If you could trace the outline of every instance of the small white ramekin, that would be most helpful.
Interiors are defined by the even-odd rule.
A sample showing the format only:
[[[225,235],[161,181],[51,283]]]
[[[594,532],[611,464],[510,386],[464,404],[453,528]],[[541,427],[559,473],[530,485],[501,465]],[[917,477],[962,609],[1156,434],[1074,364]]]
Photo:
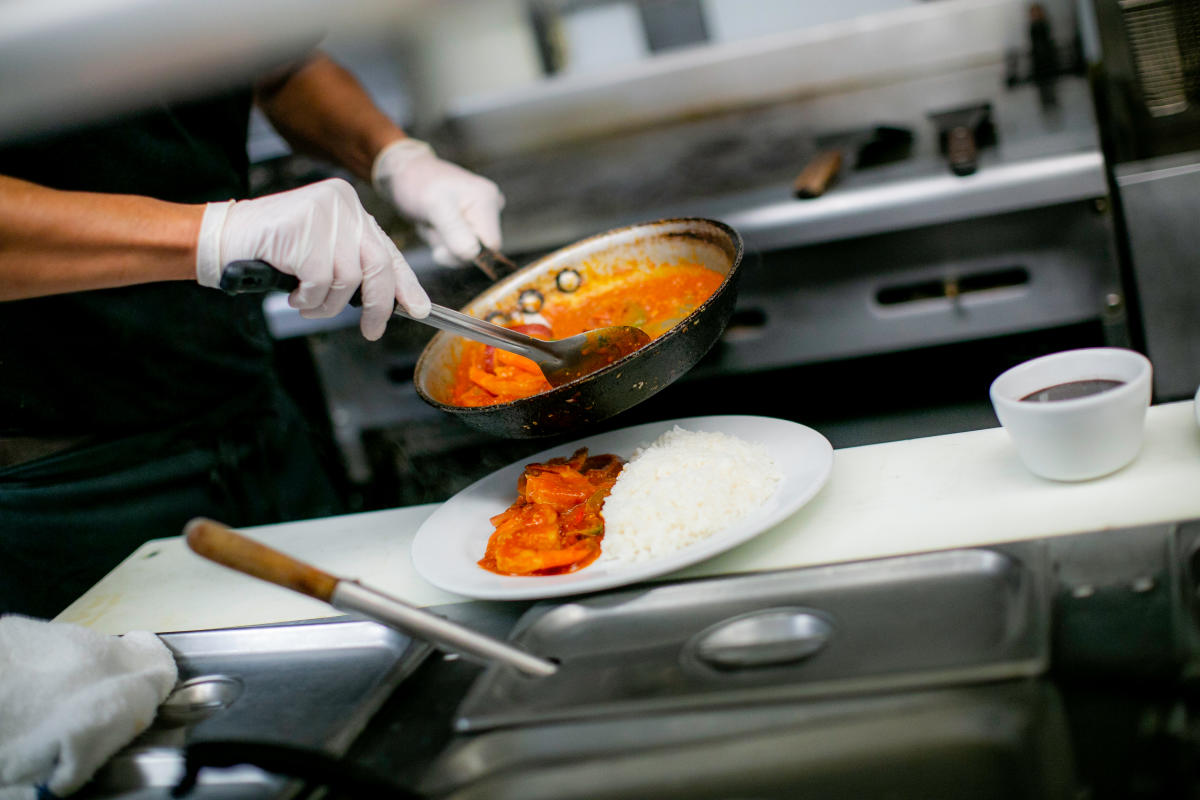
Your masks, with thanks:
[[[1132,350],[1120,348],[1089,348],[1059,352],[1021,363],[998,376],[990,386],[990,398],[997,417],[1008,432],[1023,464],[1036,475],[1058,481],[1081,481],[1107,475],[1129,464],[1140,451],[1151,393],[1152,364],[1145,356]],[[1030,402],[1019,399],[1034,392],[1062,383],[1098,379],[1122,381],[1120,386],[1078,398],[1045,402]]]

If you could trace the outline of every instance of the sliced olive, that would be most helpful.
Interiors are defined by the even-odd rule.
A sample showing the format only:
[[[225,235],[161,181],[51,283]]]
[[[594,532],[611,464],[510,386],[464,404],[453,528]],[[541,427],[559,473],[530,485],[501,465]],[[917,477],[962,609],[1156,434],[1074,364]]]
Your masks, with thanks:
[[[563,292],[570,293],[579,289],[583,282],[583,277],[579,272],[570,268],[558,272],[555,279],[557,288]]]
[[[526,289],[520,293],[517,303],[518,308],[523,312],[532,314],[539,312],[544,303],[544,298],[541,292],[535,289]]]
[[[485,321],[498,325],[504,325],[509,321],[509,316],[504,312],[496,310],[489,313],[484,317]]]

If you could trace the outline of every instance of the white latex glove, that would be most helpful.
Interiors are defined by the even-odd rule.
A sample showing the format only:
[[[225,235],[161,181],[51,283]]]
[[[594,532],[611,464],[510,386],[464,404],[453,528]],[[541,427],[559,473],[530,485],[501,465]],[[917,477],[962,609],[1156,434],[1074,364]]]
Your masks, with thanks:
[[[200,284],[217,289],[224,266],[239,260],[263,260],[282,272],[296,276],[301,284],[289,295],[289,304],[308,318],[330,317],[342,311],[360,285],[362,301],[361,332],[369,340],[380,339],[397,301],[413,318],[424,318],[430,311],[430,301],[402,254],[362,206],[352,185],[337,178],[256,199],[207,204],[197,245],[197,279]]]
[[[418,232],[430,246],[435,263],[447,266],[470,262],[480,252],[480,243],[497,250],[501,247],[500,212],[506,202],[496,183],[437,157],[428,143],[405,137],[384,147],[376,157],[372,169],[372,182],[378,192],[393,203],[400,213],[416,223]]]

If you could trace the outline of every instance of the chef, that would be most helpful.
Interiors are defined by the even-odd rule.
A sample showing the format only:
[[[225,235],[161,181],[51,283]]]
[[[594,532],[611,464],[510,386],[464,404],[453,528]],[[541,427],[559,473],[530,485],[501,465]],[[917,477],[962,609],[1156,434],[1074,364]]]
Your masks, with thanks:
[[[430,301],[397,247],[364,209],[349,182],[333,179],[250,200],[245,139],[252,102],[296,150],[323,157],[370,181],[426,237],[439,264],[468,261],[484,246],[500,247],[499,215],[505,199],[494,183],[437,157],[429,146],[408,136],[373,104],[359,82],[325,54],[317,53],[246,88],[141,111],[122,119],[0,147],[0,611],[52,617],[147,539],[178,534],[187,519],[203,514],[240,527],[340,513],[322,458],[276,376],[260,296],[226,296],[218,287],[223,267],[237,260],[260,259],[300,279],[288,302],[306,317],[332,317],[361,289],[361,335],[378,340],[396,303],[416,318],[428,314]]]

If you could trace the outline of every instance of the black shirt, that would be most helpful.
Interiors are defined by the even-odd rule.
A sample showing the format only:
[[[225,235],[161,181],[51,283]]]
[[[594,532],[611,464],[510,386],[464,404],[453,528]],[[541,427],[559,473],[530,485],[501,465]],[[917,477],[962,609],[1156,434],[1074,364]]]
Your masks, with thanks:
[[[271,345],[258,296],[231,297],[185,280],[0,303],[0,436],[126,435],[163,427],[209,413],[236,395],[257,389],[270,377]],[[0,173],[57,189],[145,195],[174,202],[196,203],[247,196],[248,161],[245,145],[251,98],[248,90],[170,107],[159,107],[117,121],[0,148]]]

